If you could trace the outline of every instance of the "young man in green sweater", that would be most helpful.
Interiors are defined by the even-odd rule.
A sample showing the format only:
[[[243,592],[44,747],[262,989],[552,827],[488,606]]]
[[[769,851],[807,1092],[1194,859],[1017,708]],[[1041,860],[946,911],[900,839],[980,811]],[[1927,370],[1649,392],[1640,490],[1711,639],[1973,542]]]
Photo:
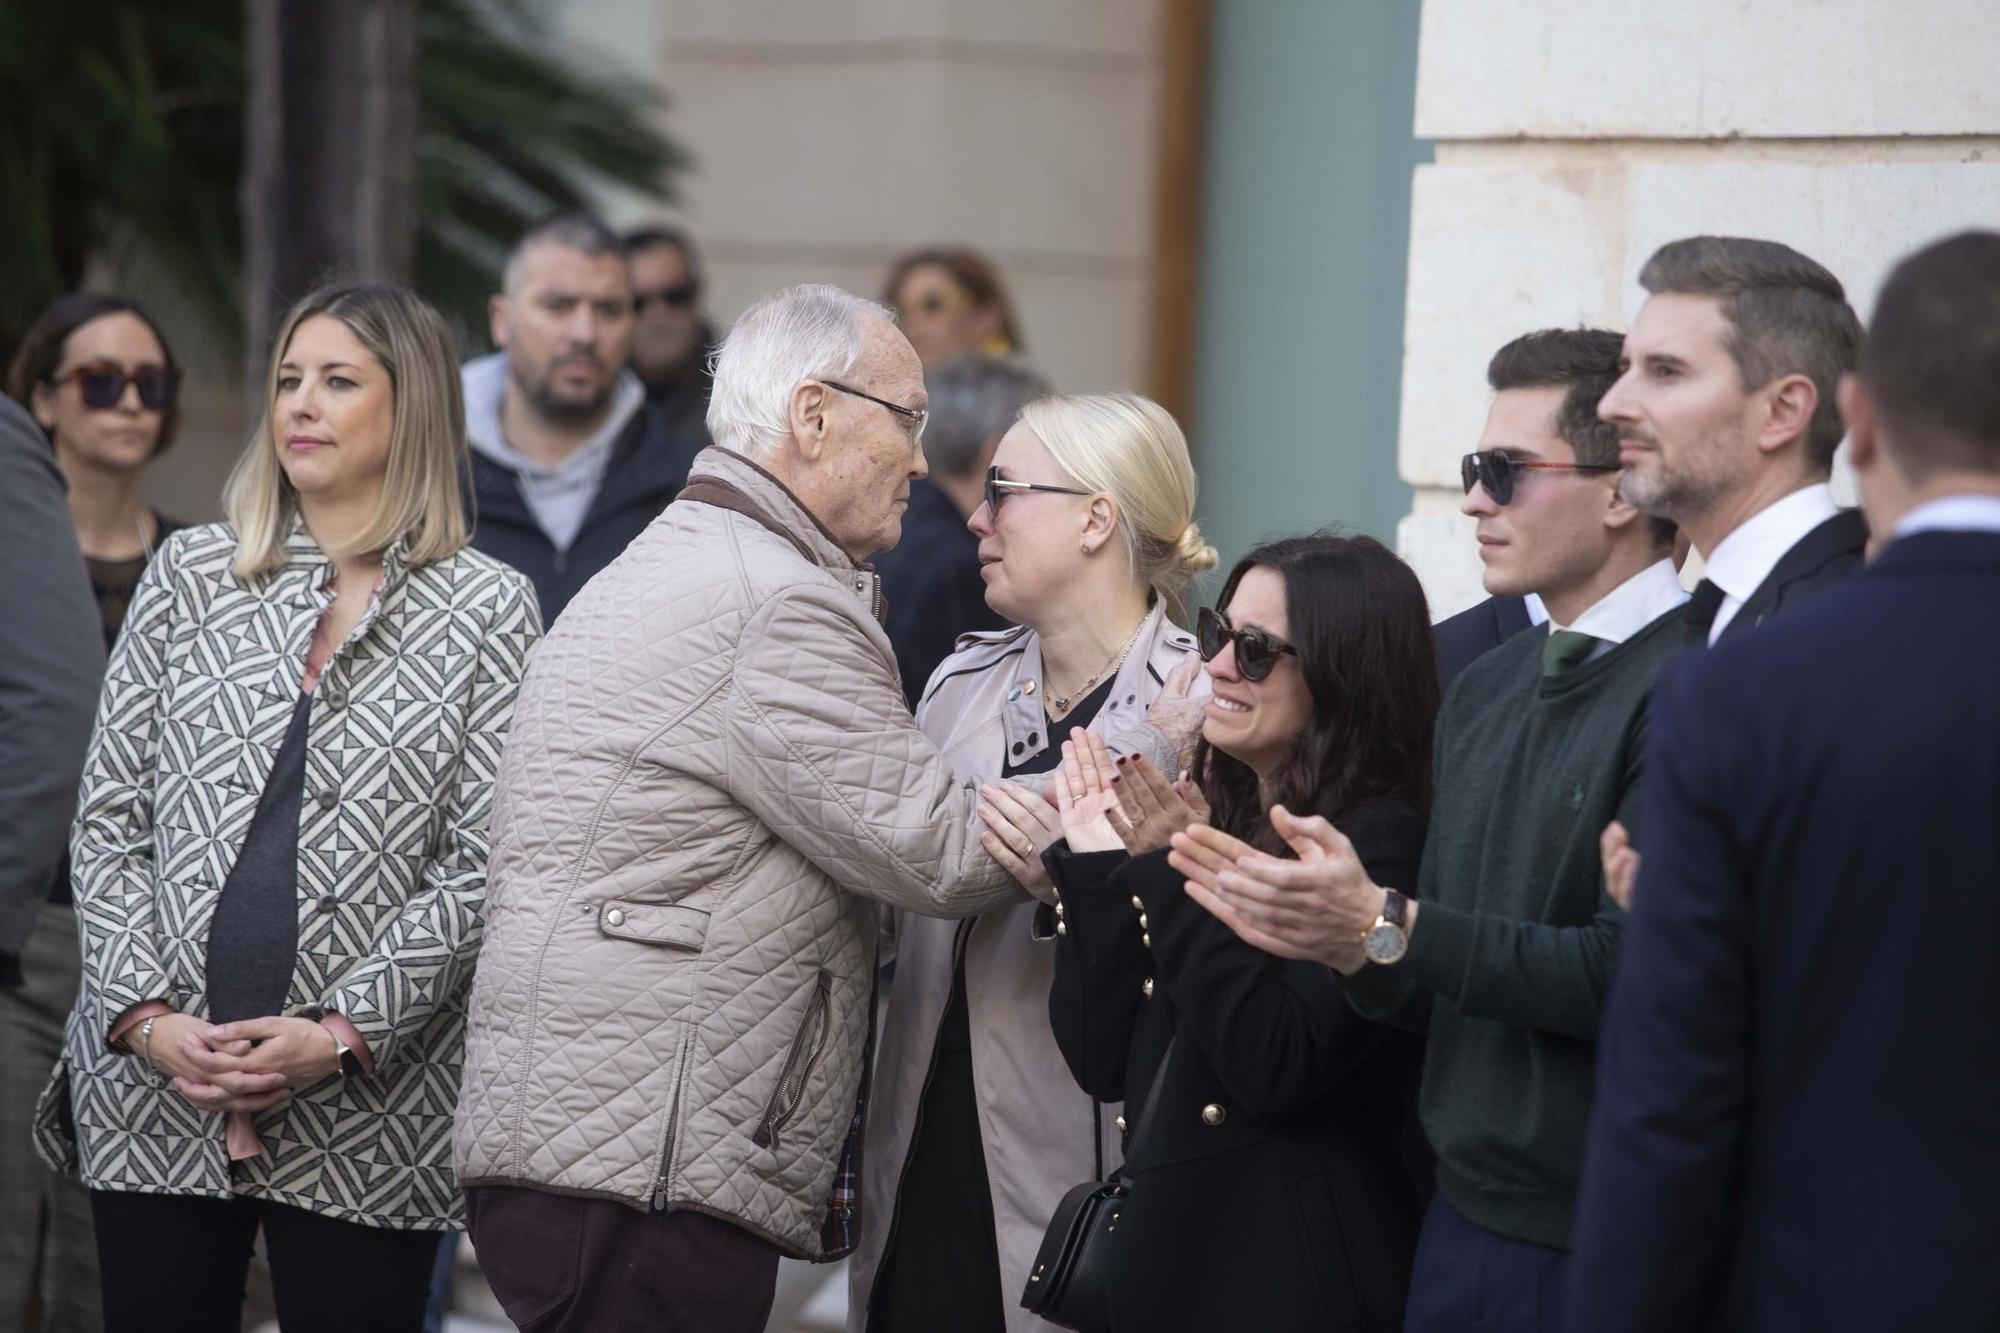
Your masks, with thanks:
[[[1541,596],[1550,614],[1549,630],[1519,634],[1472,662],[1453,683],[1439,718],[1435,751],[1436,794],[1419,886],[1376,886],[1332,825],[1274,809],[1273,821],[1299,859],[1273,859],[1202,825],[1174,838],[1173,862],[1189,876],[1188,892],[1251,944],[1288,957],[1318,959],[1337,969],[1361,1012],[1429,1033],[1420,1104],[1422,1123],[1438,1156],[1438,1187],[1418,1245],[1406,1330],[1557,1330],[1562,1277],[1594,1078],[1595,1037],[1623,919],[1604,889],[1598,838],[1613,818],[1631,825],[1644,743],[1646,700],[1658,670],[1687,644],[1682,591],[1671,558],[1673,529],[1619,499],[1617,434],[1597,419],[1597,401],[1619,376],[1620,335],[1582,328],[1529,334],[1499,350],[1488,369],[1495,396],[1479,451],[1464,460],[1465,512],[1475,520],[1488,593]]]

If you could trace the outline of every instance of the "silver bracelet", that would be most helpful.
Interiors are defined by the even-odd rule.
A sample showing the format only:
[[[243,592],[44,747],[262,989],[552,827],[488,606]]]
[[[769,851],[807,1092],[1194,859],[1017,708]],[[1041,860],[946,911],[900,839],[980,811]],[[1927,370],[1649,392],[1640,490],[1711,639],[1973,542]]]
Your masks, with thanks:
[[[153,1065],[150,1059],[150,1039],[153,1027],[159,1015],[148,1016],[139,1026],[139,1033],[141,1037],[141,1057],[149,1066]]]

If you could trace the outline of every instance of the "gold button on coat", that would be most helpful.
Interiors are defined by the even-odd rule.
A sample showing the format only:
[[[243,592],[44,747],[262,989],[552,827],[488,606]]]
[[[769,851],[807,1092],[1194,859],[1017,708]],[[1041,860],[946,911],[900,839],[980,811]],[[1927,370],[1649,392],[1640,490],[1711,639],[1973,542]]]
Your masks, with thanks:
[[[1226,1119],[1226,1110],[1218,1104],[1211,1103],[1204,1106],[1201,1112],[1201,1116],[1204,1123],[1212,1127],[1221,1125]]]

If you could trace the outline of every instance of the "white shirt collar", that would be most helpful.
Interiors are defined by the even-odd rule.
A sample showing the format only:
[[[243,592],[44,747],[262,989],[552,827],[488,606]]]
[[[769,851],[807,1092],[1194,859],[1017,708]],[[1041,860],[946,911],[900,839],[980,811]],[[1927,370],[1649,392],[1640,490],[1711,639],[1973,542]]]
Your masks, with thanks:
[[[1771,504],[1741,524],[1706,555],[1704,575],[1738,604],[1745,600],[1766,580],[1782,557],[1808,533],[1839,512],[1829,483],[1817,483],[1800,489]]]
[[[1530,592],[1524,595],[1523,600],[1532,626],[1539,626],[1549,621],[1549,615],[1543,602],[1538,594]]]
[[[1630,577],[1580,614],[1574,624],[1563,627],[1550,619],[1551,633],[1566,629],[1584,633],[1610,644],[1622,643],[1667,612],[1687,602],[1689,598],[1670,559],[1663,558]]]
[[[2000,532],[2000,497],[1982,494],[1963,494],[1943,497],[1926,502],[1907,513],[1894,528],[1892,539],[1899,539],[1919,532],[1934,531],[1961,531]]]

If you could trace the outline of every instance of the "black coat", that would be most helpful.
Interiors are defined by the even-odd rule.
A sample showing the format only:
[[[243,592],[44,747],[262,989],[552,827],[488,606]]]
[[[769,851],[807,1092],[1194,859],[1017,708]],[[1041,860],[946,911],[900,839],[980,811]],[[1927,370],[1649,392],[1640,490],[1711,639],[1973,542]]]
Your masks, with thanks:
[[[2000,534],[1929,531],[1895,541],[1868,571],[1755,633],[1679,660],[1653,694],[1641,872],[1600,1037],[1597,1096],[1575,1229],[1573,1328],[1673,1333],[1683,1330],[1992,1330],[2000,1309],[2000,1029],[2000,690]]]
[[[895,652],[904,690],[913,711],[932,673],[953,651],[958,636],[970,632],[1004,628],[1008,622],[986,605],[977,554],[978,541],[966,527],[966,520],[942,489],[926,481],[913,481],[898,545],[872,558],[886,604],[884,628]]]
[[[517,472],[475,451],[471,455],[468,487],[474,525],[471,545],[527,575],[534,584],[544,628],[552,625],[569,600],[653,521],[680,490],[696,454],[707,444],[705,434],[675,425],[653,403],[643,405],[614,444],[603,479],[572,545],[558,552],[533,516],[521,491]]]
[[[1452,680],[1470,662],[1515,634],[1531,628],[1533,623],[1523,598],[1516,596],[1494,596],[1433,626],[1436,645],[1441,692],[1448,690]]]
[[[1125,1123],[1135,1127],[1168,1041],[1178,1037],[1143,1143],[1127,1142],[1134,1184],[1113,1251],[1113,1329],[1165,1333],[1175,1330],[1399,1330],[1419,1220],[1417,1194],[1400,1153],[1421,1063],[1420,1039],[1359,1017],[1323,966],[1285,961],[1246,945],[1189,898],[1162,852],[1130,860],[1121,853],[1072,854],[1061,843],[1046,858],[1065,904],[1050,1006],[1054,1035],[1083,1089],[1105,1100],[1125,1099]],[[1416,882],[1426,822],[1400,803],[1371,802],[1340,823],[1377,882],[1410,890]],[[1143,931],[1132,899],[1145,905]]]

